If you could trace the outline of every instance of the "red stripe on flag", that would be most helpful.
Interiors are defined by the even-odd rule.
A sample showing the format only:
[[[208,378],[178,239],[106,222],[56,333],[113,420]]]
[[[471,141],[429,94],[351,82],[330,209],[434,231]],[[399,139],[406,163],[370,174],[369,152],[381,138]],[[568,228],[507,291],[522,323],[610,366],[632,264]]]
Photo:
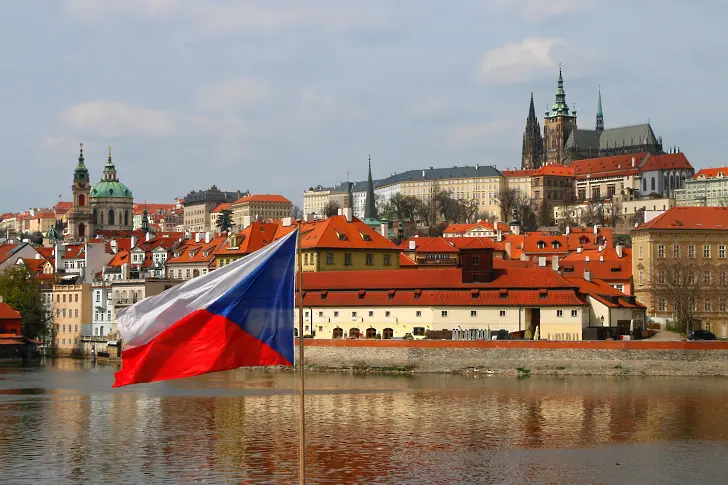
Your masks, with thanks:
[[[221,316],[202,310],[198,310],[172,325],[148,343],[122,351],[122,369],[116,373],[113,388],[132,384],[195,376],[205,373],[233,369],[244,366],[293,365],[283,357],[264,343],[251,336],[238,325]]]

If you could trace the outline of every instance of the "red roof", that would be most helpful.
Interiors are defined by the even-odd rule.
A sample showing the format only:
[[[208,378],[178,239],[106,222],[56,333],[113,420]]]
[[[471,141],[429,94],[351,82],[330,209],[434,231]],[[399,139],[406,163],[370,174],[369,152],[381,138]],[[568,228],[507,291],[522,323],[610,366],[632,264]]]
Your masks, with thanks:
[[[73,245],[66,245],[65,248],[66,252],[63,256],[63,259],[75,259],[84,257],[85,245],[83,244],[77,244]]]
[[[481,221],[476,223],[449,224],[442,233],[445,234],[462,234],[475,229],[482,228],[493,232],[497,232],[492,225],[486,221]]]
[[[632,169],[637,170],[648,154],[647,152],[640,152],[640,153],[621,155],[606,157],[578,160],[573,162],[571,166],[574,170],[576,177],[589,175],[590,173],[592,177],[607,176],[606,173],[614,174],[621,173]]]
[[[239,199],[232,203],[234,205],[250,202],[261,202],[284,203],[291,203],[291,201],[281,195],[273,194],[257,194],[255,195],[251,195],[245,196]]]
[[[273,242],[278,228],[278,224],[265,223],[256,221],[252,223],[241,232],[235,235],[237,239],[235,248],[231,247],[231,240],[228,236],[223,244],[214,252],[215,256],[238,255],[242,255],[249,254],[256,251]]]
[[[328,248],[374,250],[399,249],[396,245],[366,224],[354,217],[351,222],[347,221],[346,217],[342,215],[336,215],[321,221],[304,224],[302,228],[301,247],[305,249],[312,248]]]
[[[415,241],[415,253],[459,253],[458,249],[451,244],[448,243],[446,238],[438,237],[415,237],[404,241],[400,246],[403,251],[411,251],[409,248],[410,241]]]
[[[531,177],[538,170],[523,169],[525,170],[502,170],[501,172],[506,178],[513,177]]]
[[[130,262],[129,254],[129,250],[119,250],[107,265],[107,266],[112,267],[120,267],[124,264]]]
[[[503,245],[487,237],[449,237],[444,239],[456,248],[461,249],[489,248],[495,251],[504,251]]]
[[[723,177],[728,176],[728,166],[723,167],[713,168],[701,169],[691,177],[692,179],[707,178],[717,178],[721,173]]]
[[[4,302],[0,302],[0,319],[21,319],[21,314],[17,311]]]
[[[54,207],[56,214],[65,214],[69,209],[73,207],[73,202],[58,202]]]
[[[692,169],[692,166],[683,153],[677,153],[658,155],[650,155],[644,164],[640,167],[640,171],[643,172],[656,170],[675,169]]]
[[[133,210],[135,214],[142,214],[145,208],[146,208],[149,215],[158,213],[163,212],[172,211],[176,209],[176,204],[134,204]]]
[[[637,227],[632,231],[647,230],[713,230],[724,231],[728,230],[728,207],[684,207],[673,207],[650,221]]]
[[[36,219],[55,219],[56,215],[54,212],[37,212],[31,217],[35,220]]]
[[[204,263],[210,263],[214,258],[214,254],[226,241],[226,236],[214,236],[209,243],[205,243],[204,240],[198,243],[193,240],[186,240],[183,244],[174,250],[179,256],[168,259],[167,264],[181,264]]]
[[[10,257],[12,252],[13,252],[17,249],[19,249],[20,245],[8,243],[0,244],[0,263],[5,261]]]
[[[222,203],[217,206],[216,206],[212,212],[213,213],[219,213],[223,211],[224,210],[230,210],[231,206],[231,203]]]
[[[640,308],[646,308],[632,297],[624,294],[603,281],[599,279],[592,279],[592,281],[588,281],[579,276],[565,278],[579,288],[579,291],[592,297],[609,307]]]
[[[537,177],[540,176],[554,176],[575,177],[575,171],[574,167],[567,167],[563,165],[557,164],[542,165],[533,175]]]

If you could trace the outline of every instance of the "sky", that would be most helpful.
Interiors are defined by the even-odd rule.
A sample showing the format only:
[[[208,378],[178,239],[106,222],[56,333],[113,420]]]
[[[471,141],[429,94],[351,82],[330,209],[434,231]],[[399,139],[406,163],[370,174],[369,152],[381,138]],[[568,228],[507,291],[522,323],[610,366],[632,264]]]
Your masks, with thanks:
[[[222,189],[282,194],[301,206],[303,191],[312,186],[366,178],[367,157],[371,155],[374,179],[410,169],[485,164],[504,169],[519,166],[522,139],[531,91],[540,117],[553,101],[560,63],[563,68],[567,102],[577,107],[579,127],[593,128],[598,90],[601,86],[606,128],[649,121],[666,146],[678,145],[696,168],[725,165],[723,140],[727,112],[728,47],[723,22],[728,16],[728,3],[721,0],[684,1],[510,0],[258,0],[39,0],[0,2],[0,158],[0,212],[47,206],[69,199],[79,143],[84,142],[86,164],[93,180],[100,180],[109,145],[121,180],[131,188],[137,202],[163,203],[215,184]]]

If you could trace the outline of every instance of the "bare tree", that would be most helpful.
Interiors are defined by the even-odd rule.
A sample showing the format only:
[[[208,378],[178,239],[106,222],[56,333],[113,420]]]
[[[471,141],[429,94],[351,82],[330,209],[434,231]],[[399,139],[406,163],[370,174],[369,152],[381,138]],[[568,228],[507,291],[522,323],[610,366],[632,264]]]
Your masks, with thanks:
[[[550,205],[547,200],[543,199],[538,208],[537,221],[539,226],[543,227],[546,226],[551,226],[553,222],[553,216],[551,210]]]
[[[457,201],[458,205],[458,217],[456,222],[471,223],[475,222],[477,216],[479,205],[478,201],[474,199],[466,200],[468,199],[461,199]]]
[[[612,228],[616,228],[619,223],[621,216],[621,212],[622,206],[621,202],[618,198],[614,197],[603,204],[605,209],[606,217],[610,223]]]
[[[339,203],[335,201],[330,201],[324,206],[323,211],[326,218],[331,217],[338,214],[338,211],[340,207]]]
[[[304,214],[303,215],[303,210],[298,206],[297,205],[293,205],[291,209],[291,217],[295,220],[299,220],[303,218]]]
[[[713,278],[710,268],[697,264],[697,260],[689,254],[684,254],[682,247],[678,246],[677,253],[673,246],[671,255],[666,254],[653,260],[649,272],[649,282],[653,303],[658,312],[671,311],[674,324],[676,328],[687,333],[695,327],[695,316],[698,311],[698,304],[709,297]],[[663,251],[667,251],[666,247]]]
[[[520,192],[514,188],[501,187],[501,189],[496,193],[495,198],[502,211],[503,216],[507,219],[509,218],[514,208],[519,208],[523,202],[521,199]]]
[[[420,202],[418,198],[410,195],[405,195],[398,193],[392,197],[383,205],[381,214],[386,218],[390,220],[406,221],[408,222],[417,220],[419,203]]]

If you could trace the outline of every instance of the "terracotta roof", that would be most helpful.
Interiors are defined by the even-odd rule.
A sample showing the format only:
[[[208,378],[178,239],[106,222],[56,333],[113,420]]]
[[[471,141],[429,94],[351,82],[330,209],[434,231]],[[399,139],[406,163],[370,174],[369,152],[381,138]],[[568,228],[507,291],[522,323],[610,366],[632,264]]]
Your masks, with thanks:
[[[354,217],[351,222],[347,222],[346,216],[336,215],[324,220],[311,223],[304,224],[302,228],[301,247],[305,249],[312,248],[331,248],[372,250],[399,249],[396,245],[366,224]]]
[[[593,278],[597,278],[606,281],[628,283],[632,276],[632,272],[631,259],[619,262],[615,261],[607,261],[601,262],[598,258],[596,261],[592,260],[588,262],[584,260],[570,261],[561,260],[559,267],[565,277],[573,276],[578,277],[583,277],[585,271],[591,272]]]
[[[656,170],[675,169],[692,169],[692,166],[683,153],[679,151],[679,153],[656,155],[650,155],[644,164],[640,167],[640,171],[643,172]]]
[[[728,230],[728,207],[684,207],[673,207],[648,222],[633,229],[633,231],[646,230],[714,230],[724,231]]]
[[[286,203],[291,203],[291,201],[281,195],[273,194],[257,194],[245,196],[239,199],[232,203],[234,205],[250,202],[263,202]]]
[[[594,279],[590,282],[578,276],[564,278],[579,288],[579,291],[583,294],[589,295],[609,307],[616,308],[645,308],[645,306],[633,299],[635,298],[624,294],[600,279]]]
[[[0,302],[0,319],[21,319],[21,314],[17,311],[4,302]]]
[[[23,262],[26,267],[30,273],[34,276],[40,272],[41,274],[46,261],[47,260],[43,259],[23,258]]]
[[[62,258],[63,259],[75,259],[84,257],[85,248],[85,244],[76,244],[72,245],[66,245],[65,248],[66,251]]]
[[[575,171],[574,167],[567,167],[563,165],[557,164],[542,165],[541,167],[532,175],[536,177],[541,176],[554,176],[575,177]]]
[[[214,252],[215,256],[236,255],[242,255],[249,254],[256,251],[273,242],[276,233],[279,226],[276,224],[257,222],[252,223],[241,232],[235,235],[237,239],[236,243],[238,247],[232,248],[230,243],[231,241],[229,235],[225,240]]]
[[[8,259],[14,253],[19,250],[23,246],[22,244],[18,245],[19,244],[4,243],[6,244],[0,244],[0,263],[1,263]]]
[[[56,215],[54,212],[36,212],[32,217],[32,219],[55,219]]]
[[[69,209],[73,207],[73,202],[58,202],[54,207],[56,214],[61,214],[66,213]]]
[[[120,267],[124,264],[130,262],[129,254],[129,250],[119,250],[107,265],[107,266],[112,267]]]
[[[36,250],[42,255],[44,259],[47,259],[52,257],[54,252],[54,247],[48,247],[42,246],[44,247],[37,247]]]
[[[400,263],[400,268],[416,268],[419,266],[403,253],[400,253],[399,259]]]
[[[134,204],[133,210],[135,215],[136,214],[138,215],[143,213],[143,212],[146,207],[148,215],[159,213],[157,212],[163,212],[172,211],[176,209],[176,204],[171,203],[169,204]]]
[[[504,251],[502,243],[499,243],[488,237],[449,237],[444,239],[458,249],[490,248],[496,251]]]
[[[531,177],[537,170],[526,169],[522,170],[504,170],[500,172],[507,178],[514,177]]]
[[[226,236],[216,236],[207,243],[203,241],[197,243],[193,240],[186,240],[182,245],[175,249],[175,252],[180,256],[167,259],[167,264],[180,264],[211,263],[215,256],[215,251],[226,242]]]
[[[537,262],[532,259],[522,260],[517,259],[513,259],[505,260],[499,257],[493,257],[493,267],[496,269],[523,268],[537,268]]]
[[[432,237],[416,237],[405,240],[399,247],[404,251],[411,251],[409,248],[410,241],[415,241],[415,253],[459,253],[458,249],[448,242],[446,240],[452,238]]]
[[[478,228],[482,228],[494,232],[498,231],[491,224],[486,221],[482,221],[475,223],[451,224],[447,226],[443,232],[443,234],[461,234]]]
[[[215,209],[211,212],[214,213],[219,213],[223,211],[224,210],[230,210],[231,208],[231,203],[222,203],[215,207]]]
[[[700,170],[691,177],[691,179],[708,178],[715,178],[719,176],[719,174],[724,174],[721,176],[725,177],[728,176],[728,166],[723,167],[709,168]]]
[[[601,257],[606,262],[621,262],[626,261],[631,262],[632,256],[632,252],[631,248],[622,248],[622,258],[617,256],[617,250],[611,247],[607,247],[601,251],[597,249],[589,249],[583,250],[579,253],[575,251],[572,252],[561,261],[566,262],[586,261],[587,257],[591,261],[595,261],[599,262]]]
[[[574,170],[576,176],[591,174],[593,177],[606,176],[605,173],[620,173],[632,169],[637,169],[643,162],[648,153],[646,152],[622,155],[579,160],[573,162],[571,166]],[[634,167],[632,162],[634,157]]]

